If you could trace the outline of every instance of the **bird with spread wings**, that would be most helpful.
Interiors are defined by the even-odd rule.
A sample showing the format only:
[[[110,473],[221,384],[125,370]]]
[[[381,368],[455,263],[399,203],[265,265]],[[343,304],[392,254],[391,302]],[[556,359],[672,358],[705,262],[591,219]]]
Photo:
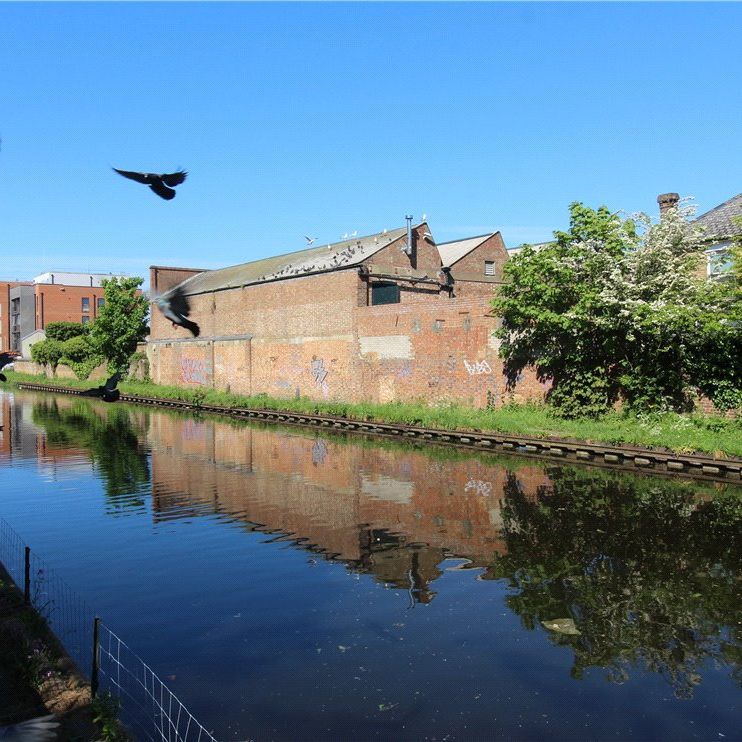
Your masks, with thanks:
[[[181,170],[167,174],[158,174],[129,171],[113,168],[114,171],[127,178],[149,186],[152,191],[165,200],[172,200],[176,194],[174,187],[183,183],[188,175],[187,171]]]
[[[198,337],[200,333],[200,329],[198,324],[188,319],[190,312],[190,303],[182,287],[176,286],[175,288],[155,299],[155,303],[166,318],[175,326],[181,326],[190,331],[194,337]]]

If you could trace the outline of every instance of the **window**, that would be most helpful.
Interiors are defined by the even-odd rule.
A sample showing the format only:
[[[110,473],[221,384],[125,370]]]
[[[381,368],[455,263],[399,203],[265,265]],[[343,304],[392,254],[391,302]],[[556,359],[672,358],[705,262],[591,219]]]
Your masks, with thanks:
[[[81,323],[84,325],[88,324],[90,321],[90,316],[88,315],[83,315],[81,318]]]
[[[706,251],[707,259],[707,272],[709,277],[717,277],[730,271],[732,264],[732,257],[725,246],[714,250]]]
[[[97,300],[97,306],[99,310],[103,308],[105,305],[105,298],[100,296]]]
[[[495,276],[495,261],[484,261],[484,274],[487,276]]]
[[[393,283],[373,283],[371,286],[371,304],[376,305],[400,303],[400,290],[398,285]]]
[[[90,301],[89,297],[82,297],[82,312],[89,312],[90,310]]]

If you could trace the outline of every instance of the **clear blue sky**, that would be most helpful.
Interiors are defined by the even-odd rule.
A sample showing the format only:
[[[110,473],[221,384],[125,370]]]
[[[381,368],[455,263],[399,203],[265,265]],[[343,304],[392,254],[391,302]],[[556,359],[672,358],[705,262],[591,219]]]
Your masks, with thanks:
[[[701,213],[742,191],[742,3],[538,4],[152,3],[0,4],[0,278],[27,278],[47,270],[121,271],[146,277],[149,264],[219,267],[303,248],[305,234],[329,243],[356,229],[360,235],[404,225],[404,213],[426,214],[438,242],[500,229],[508,246],[550,238],[552,230],[565,227],[570,201],[656,213],[656,195],[667,190],[695,196]],[[111,167],[159,172],[185,167],[190,176],[171,203],[112,172]]]

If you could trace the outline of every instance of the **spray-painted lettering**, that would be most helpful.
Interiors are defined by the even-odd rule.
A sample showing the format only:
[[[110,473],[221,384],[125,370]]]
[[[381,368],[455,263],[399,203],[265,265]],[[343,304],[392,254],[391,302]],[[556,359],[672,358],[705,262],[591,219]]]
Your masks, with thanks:
[[[492,374],[492,369],[486,360],[469,362],[465,360],[463,362],[467,371],[470,376],[486,374]]]
[[[486,496],[491,495],[492,489],[492,484],[488,481],[470,479],[465,486],[465,492],[473,492],[479,495]]]
[[[203,385],[209,385],[209,380],[210,370],[204,361],[197,359],[182,359],[180,363],[180,378],[182,382]]]

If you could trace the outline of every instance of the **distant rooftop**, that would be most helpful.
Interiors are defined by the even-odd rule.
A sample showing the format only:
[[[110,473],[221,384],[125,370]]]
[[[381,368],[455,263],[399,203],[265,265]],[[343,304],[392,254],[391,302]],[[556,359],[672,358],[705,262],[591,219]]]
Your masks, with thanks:
[[[485,241],[497,233],[495,232],[468,238],[441,243],[437,244],[443,265],[449,267],[457,262]]]
[[[186,279],[181,285],[188,295],[216,290],[240,287],[245,285],[350,267],[357,265],[399,238],[406,236],[406,227],[365,236],[347,239],[340,242],[321,245],[277,256],[262,259],[220,269],[207,271]]]
[[[127,278],[127,274],[99,273],[78,273],[59,271],[43,273],[33,278],[33,284],[59,284],[71,286],[101,287],[103,279],[120,278]]]
[[[719,240],[723,240],[742,233],[742,227],[733,221],[733,217],[742,216],[742,192],[696,218],[695,223],[706,228],[705,239],[711,238]]]

